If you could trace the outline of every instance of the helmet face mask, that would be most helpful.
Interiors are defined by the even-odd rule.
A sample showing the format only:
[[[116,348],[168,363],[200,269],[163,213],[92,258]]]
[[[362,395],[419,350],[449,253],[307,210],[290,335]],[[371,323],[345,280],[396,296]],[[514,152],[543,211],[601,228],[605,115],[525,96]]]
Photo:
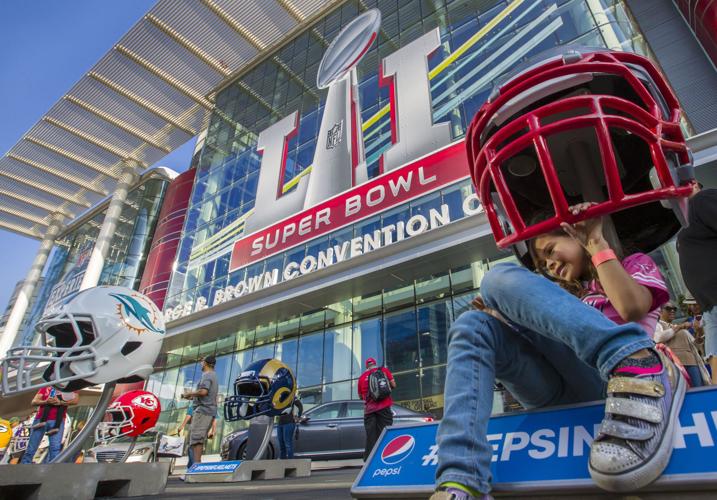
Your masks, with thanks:
[[[161,348],[164,336],[164,326],[162,314],[150,299],[132,290],[121,287],[102,286],[83,291],[68,297],[55,313],[44,317],[38,322],[36,329],[40,332],[41,346],[20,346],[9,350],[6,358],[2,360],[2,392],[7,395],[52,385],[62,390],[72,391],[99,384],[113,382],[134,382],[147,378],[153,369],[153,364]]]
[[[579,52],[563,49],[562,56],[546,58],[507,79],[475,115],[467,134],[467,147],[472,177],[499,246],[505,248],[559,228],[561,222],[573,223],[590,218],[611,214],[619,236],[628,235],[639,251],[650,251],[671,237],[679,228],[678,216],[658,203],[683,198],[690,192],[689,179],[679,178],[678,171],[692,164],[680,126],[680,110],[677,100],[659,71],[646,59],[635,54],[611,52],[603,49],[583,49]],[[567,207],[586,201],[597,203],[577,216],[571,214]],[[536,214],[548,211],[552,214],[543,220],[535,220]],[[515,250],[522,257],[526,256],[524,246]],[[650,183],[650,170],[658,183]]]
[[[133,427],[132,423],[134,418],[134,413],[131,406],[112,404],[106,411],[106,416],[104,421],[99,423],[95,430],[95,440],[99,442],[108,442],[118,438],[130,435],[133,431]]]
[[[234,395],[224,399],[225,421],[247,420],[261,415],[277,416],[290,408],[296,392],[296,384],[294,376],[290,369],[281,361],[273,359],[264,359],[251,364],[239,375],[234,384]]]

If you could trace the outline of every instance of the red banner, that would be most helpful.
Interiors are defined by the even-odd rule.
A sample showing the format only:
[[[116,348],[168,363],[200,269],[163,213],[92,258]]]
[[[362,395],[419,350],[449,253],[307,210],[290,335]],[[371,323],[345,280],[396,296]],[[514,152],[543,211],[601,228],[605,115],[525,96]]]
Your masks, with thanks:
[[[434,153],[377,177],[299,213],[236,241],[233,247],[230,265],[230,272],[289,249],[317,237],[349,225],[467,177],[469,174],[464,142],[460,141]]]

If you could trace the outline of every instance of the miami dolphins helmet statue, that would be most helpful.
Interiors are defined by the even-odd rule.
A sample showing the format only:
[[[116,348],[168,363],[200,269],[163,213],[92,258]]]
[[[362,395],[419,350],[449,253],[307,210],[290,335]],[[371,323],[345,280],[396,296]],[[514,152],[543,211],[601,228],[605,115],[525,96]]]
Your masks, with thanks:
[[[48,386],[53,386],[64,391],[76,391],[90,386],[112,382],[131,383],[145,379],[153,372],[153,365],[160,351],[165,334],[163,314],[149,298],[129,288],[114,286],[100,286],[78,292],[68,297],[51,313],[43,317],[36,326],[41,335],[41,346],[20,346],[9,350],[6,358],[1,361],[2,377],[2,393],[7,395]]]
[[[580,47],[562,47],[542,54],[506,76],[472,120],[466,138],[468,157],[472,179],[499,247],[512,247],[527,266],[532,266],[524,241],[558,228],[561,222],[573,223],[609,214],[618,240],[630,242],[637,251],[649,252],[668,240],[680,227],[684,213],[684,200],[691,191],[693,179],[692,159],[687,148],[680,121],[681,111],[678,101],[665,78],[651,61],[638,54]],[[593,206],[577,215],[570,214],[568,207],[582,202],[595,202]]]

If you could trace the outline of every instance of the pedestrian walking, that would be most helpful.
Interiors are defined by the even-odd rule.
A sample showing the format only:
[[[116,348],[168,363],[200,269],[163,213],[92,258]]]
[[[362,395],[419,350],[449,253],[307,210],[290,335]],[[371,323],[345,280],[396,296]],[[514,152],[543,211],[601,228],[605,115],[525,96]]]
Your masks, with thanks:
[[[216,357],[208,354],[201,362],[202,375],[196,390],[183,393],[182,399],[192,399],[193,412],[191,417],[189,447],[189,454],[192,455],[193,463],[200,463],[203,450],[217,412],[218,383],[215,371]]]
[[[365,363],[366,369],[359,379],[358,384],[358,392],[361,399],[365,401],[364,420],[364,425],[366,432],[366,444],[363,459],[366,460],[384,428],[393,424],[393,414],[391,408],[393,401],[390,392],[397,386],[392,374],[387,367],[377,367],[375,358],[369,357]]]

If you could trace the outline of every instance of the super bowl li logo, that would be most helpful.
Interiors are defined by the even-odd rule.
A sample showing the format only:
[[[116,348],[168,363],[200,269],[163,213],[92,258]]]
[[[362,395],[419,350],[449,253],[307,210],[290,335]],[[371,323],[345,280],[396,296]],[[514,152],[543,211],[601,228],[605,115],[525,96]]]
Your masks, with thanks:
[[[148,299],[138,294],[127,295],[127,294],[114,293],[109,295],[115,298],[118,302],[116,306],[117,314],[124,325],[129,329],[139,334],[150,332],[164,334],[164,329],[156,325],[161,324],[157,309],[148,303]]]

